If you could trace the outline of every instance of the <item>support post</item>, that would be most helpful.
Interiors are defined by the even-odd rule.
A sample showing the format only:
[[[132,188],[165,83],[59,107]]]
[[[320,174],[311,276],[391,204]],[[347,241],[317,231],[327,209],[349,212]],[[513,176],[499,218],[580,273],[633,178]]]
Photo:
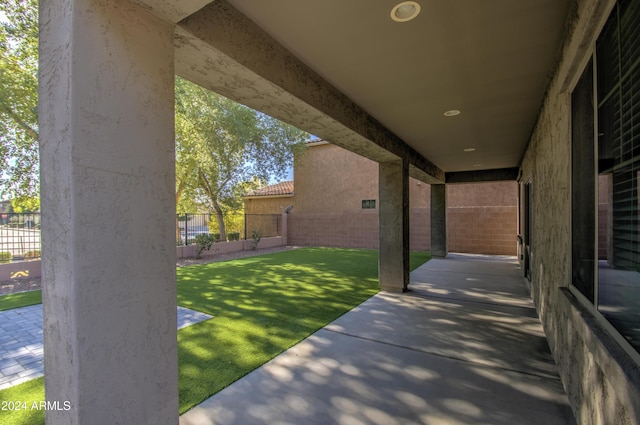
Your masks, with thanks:
[[[408,161],[404,160],[379,163],[379,283],[382,290],[393,292],[406,292],[409,282],[409,184]]]
[[[133,2],[92,0],[41,0],[40,9],[39,115],[42,207],[44,343],[45,385],[47,402],[58,402],[62,409],[46,411],[46,424],[151,424],[174,425],[178,422],[177,350],[175,257],[174,84],[173,27]]]
[[[447,222],[446,217],[447,209],[446,184],[435,184],[431,186],[431,203],[430,207],[431,223],[431,255],[435,258],[444,258],[448,255],[447,234]]]

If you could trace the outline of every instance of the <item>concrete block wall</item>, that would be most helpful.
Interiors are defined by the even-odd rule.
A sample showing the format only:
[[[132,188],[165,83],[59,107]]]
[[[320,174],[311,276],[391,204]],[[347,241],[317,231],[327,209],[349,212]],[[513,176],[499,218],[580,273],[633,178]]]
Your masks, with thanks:
[[[447,222],[449,248],[451,252],[471,253],[493,255],[516,255],[517,245],[516,237],[517,233],[517,206],[495,206],[493,207],[453,207],[448,209]]]
[[[517,206],[499,206],[497,207],[466,207],[448,208],[447,220],[449,251],[454,252],[494,255],[516,255]],[[363,211],[358,212],[324,213],[293,213],[289,215],[288,232],[288,243],[292,245],[310,245],[378,249],[378,219],[377,210]],[[411,208],[410,213],[410,250],[423,251],[430,250],[430,210],[426,208]]]
[[[219,254],[226,254],[234,252],[253,250],[253,240],[240,240],[238,241],[230,241],[214,243],[210,251],[203,251],[201,254],[202,257],[210,257]],[[285,245],[285,238],[281,236],[274,237],[269,237],[261,238],[256,249],[263,249],[276,247]],[[195,257],[197,249],[197,245],[189,245],[187,246],[180,246],[176,247],[176,258],[188,258]]]
[[[361,212],[353,213],[349,212],[333,213],[293,213],[288,216],[288,245],[309,245],[351,248],[361,248],[378,249],[378,217],[377,210],[365,210]]]
[[[410,208],[410,251],[430,251],[431,237],[430,208]]]
[[[18,278],[36,278],[41,276],[41,260],[37,260],[6,263],[0,263],[0,282],[7,281]]]
[[[246,214],[259,213],[281,214],[286,205],[294,205],[293,211],[289,214],[288,245],[311,245],[377,249],[378,245],[379,171],[377,163],[339,147],[325,142],[317,142],[310,145],[304,155],[295,161],[295,195],[288,197],[245,199],[245,210]],[[517,255],[517,183],[513,181],[447,185],[447,218],[448,248],[450,252],[502,255]],[[431,241],[430,224],[430,208],[431,186],[410,177],[409,182],[410,216],[410,245],[412,250],[430,250]],[[367,210],[361,208],[363,199],[378,201],[377,209]]]

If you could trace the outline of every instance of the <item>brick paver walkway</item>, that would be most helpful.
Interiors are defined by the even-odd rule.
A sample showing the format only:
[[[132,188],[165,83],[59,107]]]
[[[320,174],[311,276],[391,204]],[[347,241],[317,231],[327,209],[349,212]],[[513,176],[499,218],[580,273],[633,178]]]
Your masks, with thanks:
[[[23,382],[43,376],[44,371],[43,358],[42,325],[43,321],[42,314],[42,304],[30,306],[0,312],[0,390],[16,385]],[[178,306],[178,329],[206,320],[211,319],[210,315]]]

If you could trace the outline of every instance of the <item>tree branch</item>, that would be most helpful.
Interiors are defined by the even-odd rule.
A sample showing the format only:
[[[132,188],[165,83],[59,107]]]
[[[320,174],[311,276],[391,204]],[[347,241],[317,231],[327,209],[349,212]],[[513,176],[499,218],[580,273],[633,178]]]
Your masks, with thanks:
[[[8,107],[6,105],[4,102],[0,102],[0,111],[5,113],[13,120],[31,137],[36,141],[39,139],[39,135],[37,131],[24,121],[12,110]]]

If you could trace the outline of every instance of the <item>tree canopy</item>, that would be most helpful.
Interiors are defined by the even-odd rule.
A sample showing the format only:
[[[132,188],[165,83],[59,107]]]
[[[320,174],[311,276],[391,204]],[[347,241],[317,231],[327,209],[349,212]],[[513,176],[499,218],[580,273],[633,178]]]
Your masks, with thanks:
[[[240,209],[241,195],[249,188],[266,182],[270,179],[283,177],[293,162],[294,156],[303,149],[303,142],[309,138],[307,133],[189,82],[177,76],[176,81],[176,201],[179,212],[193,211],[194,205],[200,204],[208,211],[216,214],[222,240],[225,236],[224,213]]]
[[[211,92],[180,78],[176,78],[176,199],[179,213],[203,208],[217,214],[222,237],[224,233],[223,214],[240,208],[240,196],[246,189],[284,175],[308,135],[300,130]],[[33,201],[39,198],[39,167],[37,105],[38,85],[38,0],[3,0],[0,5],[0,196],[11,198],[17,205],[24,204],[25,208],[34,208]]]
[[[37,197],[39,193],[37,100],[38,35],[38,0],[3,0],[0,4],[0,160],[0,194],[19,200]]]

